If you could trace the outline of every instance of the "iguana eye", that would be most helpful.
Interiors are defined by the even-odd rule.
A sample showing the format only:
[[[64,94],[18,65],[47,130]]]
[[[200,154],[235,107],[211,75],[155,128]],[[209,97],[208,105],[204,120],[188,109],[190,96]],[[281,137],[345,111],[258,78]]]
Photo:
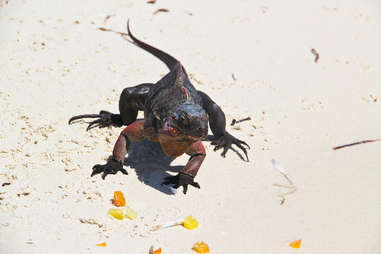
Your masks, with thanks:
[[[180,133],[176,128],[170,127],[169,130],[171,135],[176,136]]]

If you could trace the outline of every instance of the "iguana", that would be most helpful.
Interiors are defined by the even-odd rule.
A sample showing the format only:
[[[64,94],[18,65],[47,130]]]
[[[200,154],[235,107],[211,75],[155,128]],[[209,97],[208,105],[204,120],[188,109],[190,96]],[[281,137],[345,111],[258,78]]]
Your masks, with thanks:
[[[131,143],[145,139],[155,142],[160,142],[161,148],[167,156],[178,157],[185,153],[191,156],[185,166],[177,175],[166,177],[163,184],[172,184],[176,188],[183,186],[183,193],[186,194],[189,184],[200,189],[200,186],[194,179],[206,155],[204,146],[201,141],[207,137],[208,131],[208,123],[213,134],[212,143],[214,151],[223,148],[222,156],[224,157],[228,150],[234,144],[243,151],[248,162],[247,149],[251,148],[247,143],[234,137],[225,130],[226,122],[224,113],[218,105],[206,94],[198,90],[192,85],[184,68],[180,62],[165,52],[143,42],[135,37],[131,32],[129,22],[127,22],[127,33],[132,43],[150,53],[165,63],[170,72],[156,83],[145,83],[132,87],[125,88],[120,95],[119,106],[120,115],[101,110],[99,114],[89,114],[74,116],[69,121],[69,125],[77,120],[85,118],[96,118],[88,124],[87,130],[97,127],[101,128],[112,126],[119,127],[127,125],[122,131],[115,144],[112,154],[105,165],[95,164],[91,176],[102,173],[103,180],[109,174],[115,174],[119,171],[127,175],[127,171],[123,167],[125,157],[128,152]],[[144,120],[137,120],[138,111],[144,111]]]

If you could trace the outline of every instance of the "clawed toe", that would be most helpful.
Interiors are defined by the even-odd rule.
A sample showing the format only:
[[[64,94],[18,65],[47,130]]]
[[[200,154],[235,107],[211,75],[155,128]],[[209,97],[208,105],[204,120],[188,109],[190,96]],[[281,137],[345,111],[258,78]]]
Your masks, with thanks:
[[[104,164],[103,166],[99,164],[97,164],[93,166],[92,170],[93,170],[91,174],[91,178],[92,177],[97,174],[102,173],[104,170]]]
[[[98,174],[103,173],[102,175],[102,179],[105,179],[108,174],[115,174],[119,171],[123,173],[124,174],[128,174],[128,173],[123,167],[123,163],[112,158],[110,159],[109,159],[107,163],[104,165],[97,164],[93,166],[93,170],[91,174],[91,177]]]
[[[222,148],[223,148],[223,152],[221,154],[222,157],[225,157],[229,149],[235,150],[232,147],[233,144],[239,148],[245,154],[246,160],[246,161],[250,161],[249,160],[247,152],[247,149],[250,149],[250,146],[244,141],[238,139],[234,137],[228,133],[226,133],[226,134],[218,138],[213,140],[211,144],[215,146],[213,151],[216,151]]]
[[[113,114],[107,111],[106,111],[101,110],[99,114],[88,114],[78,115],[73,117],[69,119],[68,123],[70,124],[75,123],[79,120],[89,118],[99,118],[95,120],[90,122],[86,122],[89,124],[87,128],[87,131],[91,130],[90,129],[98,127],[101,128],[112,126],[122,126],[122,122],[120,116],[120,115]]]
[[[168,185],[173,185],[173,187],[177,189],[178,188],[181,186],[183,186],[183,193],[186,194],[188,189],[188,185],[192,185],[192,186],[200,189],[200,187],[199,183],[195,182],[194,181],[194,176],[181,172],[178,175],[165,177],[164,180],[163,184]]]
[[[75,123],[76,120],[79,120],[85,118],[96,118],[100,117],[100,114],[85,114],[81,115],[78,115],[73,117],[69,119],[68,123],[69,125],[73,123]]]

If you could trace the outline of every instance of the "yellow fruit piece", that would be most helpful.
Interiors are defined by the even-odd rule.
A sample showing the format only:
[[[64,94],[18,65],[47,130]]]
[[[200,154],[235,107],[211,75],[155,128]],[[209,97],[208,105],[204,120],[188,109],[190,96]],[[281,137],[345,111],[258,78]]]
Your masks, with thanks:
[[[290,247],[295,248],[300,248],[301,244],[301,240],[296,240],[292,242],[289,244]]]
[[[210,252],[209,248],[207,244],[203,242],[198,242],[194,244],[193,249],[194,250],[199,253],[208,253]]]
[[[103,243],[96,244],[96,246],[105,247],[107,246],[106,242],[101,242]]]
[[[183,225],[186,229],[191,230],[192,230],[198,227],[198,223],[196,219],[193,216],[189,215],[191,216],[187,216],[184,220],[184,225]]]
[[[124,216],[129,219],[133,220],[137,217],[137,213],[132,209],[130,207],[126,206],[124,210],[125,213]]]
[[[115,191],[114,194],[113,204],[118,207],[123,206],[127,205],[126,204],[125,198],[124,197],[123,192],[119,191]]]
[[[119,220],[123,220],[124,216],[123,215],[123,209],[109,209],[108,214],[109,214],[115,218]]]

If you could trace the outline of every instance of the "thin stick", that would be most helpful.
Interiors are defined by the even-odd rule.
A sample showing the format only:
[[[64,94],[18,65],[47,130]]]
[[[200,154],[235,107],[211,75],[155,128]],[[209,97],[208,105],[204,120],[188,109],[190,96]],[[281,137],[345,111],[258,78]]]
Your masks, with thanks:
[[[238,123],[251,120],[251,117],[246,117],[246,118],[238,120],[234,119],[232,121],[231,126],[236,125],[234,124]]]
[[[107,15],[104,20],[104,24],[106,24],[107,20],[116,15],[114,14],[110,15]]]
[[[111,32],[124,36],[129,36],[128,33],[126,33],[115,31],[114,30],[102,27],[98,27],[98,30],[107,32]]]
[[[285,185],[279,184],[273,184],[273,186],[284,188],[293,189],[296,187],[294,186]]]
[[[311,51],[311,52],[315,57],[314,62],[317,63],[319,59],[320,56],[316,49],[312,48]]]
[[[355,145],[367,143],[378,141],[380,141],[381,139],[374,139],[370,140],[367,140],[356,142],[350,144],[340,145],[342,146],[337,146],[332,148],[333,150],[337,150],[343,148]]]
[[[152,232],[163,229],[176,226],[183,225],[184,223],[183,221],[179,222],[180,221],[173,221],[175,222],[171,222],[160,225],[153,226],[151,229]]]
[[[165,8],[162,8],[158,9],[152,13],[155,15],[160,12],[169,12],[170,10]]]
[[[278,195],[279,196],[285,198],[283,197],[294,193],[297,191],[297,188],[294,188],[294,189],[288,192]]]
[[[283,168],[273,159],[272,162],[273,165],[275,169],[276,169],[284,176],[291,186],[296,187],[296,186],[289,176],[285,169]]]
[[[297,191],[297,187],[295,183],[293,182],[284,168],[282,167],[273,159],[272,162],[273,165],[275,169],[276,169],[283,175],[290,185],[273,184],[274,186],[287,188],[292,190],[286,192],[279,195],[278,196],[282,198],[280,204],[282,205],[284,204],[286,200],[285,196],[295,193]]]

